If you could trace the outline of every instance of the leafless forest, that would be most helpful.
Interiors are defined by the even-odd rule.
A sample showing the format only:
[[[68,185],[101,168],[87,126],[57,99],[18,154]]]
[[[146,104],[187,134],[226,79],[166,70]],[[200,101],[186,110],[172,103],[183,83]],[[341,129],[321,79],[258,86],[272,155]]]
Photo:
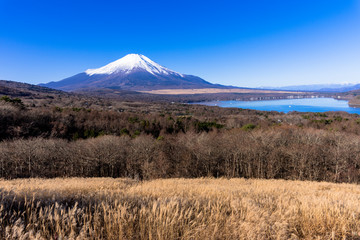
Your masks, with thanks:
[[[0,153],[0,177],[8,179],[17,178],[40,177],[50,178],[59,177],[126,177],[144,180],[148,179],[182,177],[188,178],[207,177],[228,177],[307,180],[358,183],[360,170],[360,116],[337,112],[319,113],[293,113],[287,114],[237,109],[225,109],[185,104],[120,102],[115,100],[84,100],[90,107],[71,107],[71,97],[63,101],[67,104],[60,105],[52,98],[46,100],[23,100],[4,96],[0,102]]]

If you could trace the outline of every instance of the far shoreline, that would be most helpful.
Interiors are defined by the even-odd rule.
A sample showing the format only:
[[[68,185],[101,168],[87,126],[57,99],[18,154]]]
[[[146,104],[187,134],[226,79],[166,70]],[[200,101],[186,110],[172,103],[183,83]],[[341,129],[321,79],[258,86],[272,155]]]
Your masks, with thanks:
[[[318,96],[305,96],[303,97],[286,97],[274,99],[250,100],[216,100],[210,101],[192,102],[188,104],[190,104],[224,108],[238,108],[251,110],[264,111],[275,111],[285,113],[294,112],[292,111],[299,112],[346,112],[350,114],[360,114],[359,108],[351,104],[349,99],[339,98],[340,97]],[[324,105],[313,105],[309,104],[299,105],[290,103],[288,104],[277,104],[261,105],[257,105],[256,102],[262,102],[289,101],[293,101],[303,100],[306,99],[321,99],[328,100],[332,99],[336,101],[346,101],[347,106],[341,106],[341,102],[339,106],[331,105],[334,103],[327,103]],[[288,109],[286,106],[288,105]],[[239,104],[235,103],[238,102]]]

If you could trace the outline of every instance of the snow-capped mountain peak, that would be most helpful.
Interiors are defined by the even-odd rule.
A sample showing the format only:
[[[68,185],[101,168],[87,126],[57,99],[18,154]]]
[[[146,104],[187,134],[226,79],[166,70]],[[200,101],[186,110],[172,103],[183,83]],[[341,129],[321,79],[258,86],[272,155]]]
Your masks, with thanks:
[[[128,54],[126,56],[100,68],[94,69],[89,69],[84,72],[90,76],[97,74],[103,74],[108,75],[118,73],[129,73],[137,69],[141,69],[146,71],[154,75],[158,74],[173,75],[177,75],[182,77],[183,75],[171,70],[164,67],[160,65],[143,55],[139,54]]]
[[[79,73],[75,75],[56,82],[51,82],[41,85],[48,87],[68,91],[72,91],[82,89],[100,89],[105,88],[126,90],[141,91],[163,89],[189,89],[212,88],[224,88],[225,86],[210,83],[199,77],[191,75],[181,74],[164,67],[156,63],[143,55],[137,54],[129,54],[122,58],[97,69],[89,69],[84,72]]]

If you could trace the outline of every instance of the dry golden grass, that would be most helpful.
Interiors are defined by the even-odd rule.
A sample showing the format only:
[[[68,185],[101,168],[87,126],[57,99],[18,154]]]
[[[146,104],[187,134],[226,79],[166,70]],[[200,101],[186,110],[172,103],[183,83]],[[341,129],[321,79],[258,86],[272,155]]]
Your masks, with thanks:
[[[301,94],[301,92],[287,91],[264,90],[252,89],[229,89],[209,88],[204,88],[200,89],[165,89],[155,90],[145,91],[141,91],[139,92],[154,94],[162,94],[171,95],[176,94],[174,95],[183,94],[199,94],[220,93],[292,93]]]
[[[125,179],[93,178],[89,179],[77,178],[51,179],[0,180],[1,193],[0,220],[0,238],[13,239],[359,239],[360,227],[360,185],[275,180],[215,179],[170,179],[141,182]]]

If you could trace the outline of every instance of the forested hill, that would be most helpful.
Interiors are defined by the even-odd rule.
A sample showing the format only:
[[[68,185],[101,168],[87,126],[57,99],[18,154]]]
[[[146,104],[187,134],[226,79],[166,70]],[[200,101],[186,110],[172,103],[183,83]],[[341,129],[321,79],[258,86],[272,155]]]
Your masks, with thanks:
[[[12,81],[4,80],[0,80],[0,94],[8,95],[13,96],[27,96],[31,95],[48,94],[64,94],[66,93],[62,91],[49,88],[31,84]]]

